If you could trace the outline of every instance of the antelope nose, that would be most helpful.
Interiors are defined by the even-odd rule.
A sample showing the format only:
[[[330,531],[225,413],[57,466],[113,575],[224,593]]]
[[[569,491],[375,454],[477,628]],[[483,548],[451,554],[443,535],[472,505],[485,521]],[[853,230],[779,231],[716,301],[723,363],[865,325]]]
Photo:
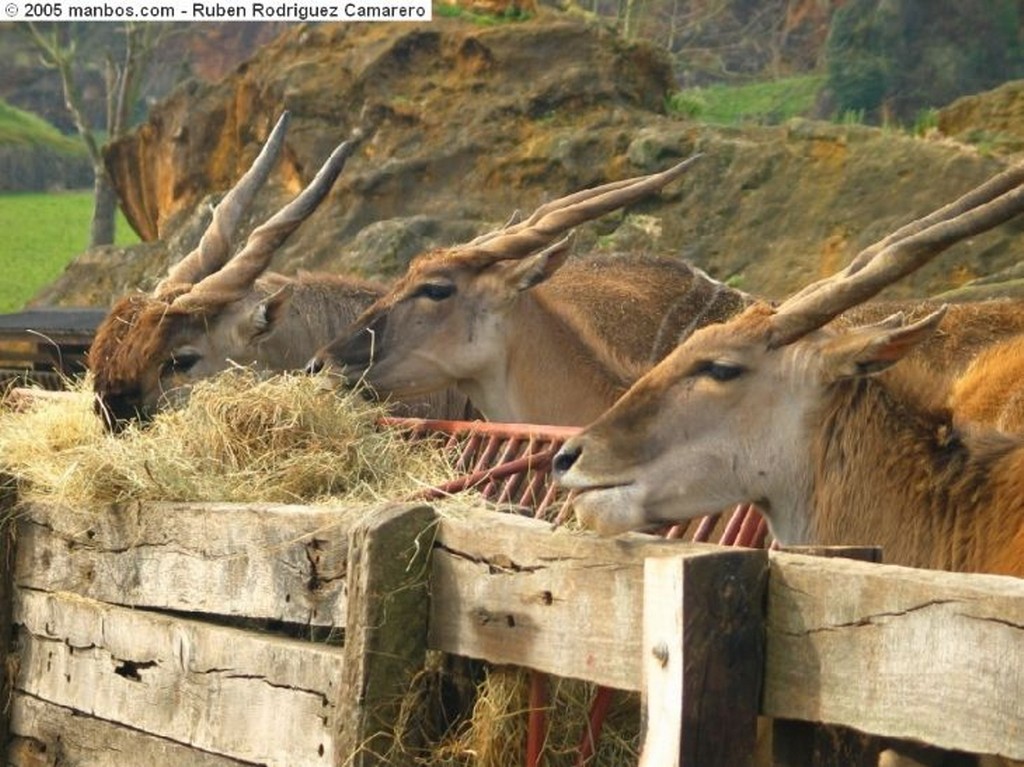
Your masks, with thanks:
[[[558,451],[553,460],[553,469],[557,480],[572,468],[582,453],[582,446],[568,442]]]
[[[314,375],[323,371],[326,367],[326,363],[323,358],[318,355],[312,358],[305,366],[305,373],[309,375]]]

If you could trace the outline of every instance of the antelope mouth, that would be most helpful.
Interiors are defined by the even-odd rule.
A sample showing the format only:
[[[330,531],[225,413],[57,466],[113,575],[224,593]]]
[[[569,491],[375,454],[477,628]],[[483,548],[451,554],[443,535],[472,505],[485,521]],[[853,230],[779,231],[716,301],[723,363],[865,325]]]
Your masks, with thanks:
[[[641,490],[635,482],[601,484],[575,488],[572,504],[576,518],[583,526],[601,535],[608,536],[630,531],[646,529],[651,525],[651,521],[646,519],[643,508]]]

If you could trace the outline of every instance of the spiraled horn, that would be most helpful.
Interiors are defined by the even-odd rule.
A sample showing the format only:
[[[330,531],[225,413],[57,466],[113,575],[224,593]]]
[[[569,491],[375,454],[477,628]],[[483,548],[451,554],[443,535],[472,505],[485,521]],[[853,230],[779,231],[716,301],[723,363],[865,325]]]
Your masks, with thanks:
[[[542,205],[526,220],[481,236],[460,248],[491,257],[495,260],[519,258],[534,252],[550,243],[561,234],[574,227],[632,203],[662,188],[687,170],[701,155],[697,154],[662,172],[613,182],[571,194]]]
[[[981,186],[954,202],[910,224],[865,250],[854,259],[855,269],[850,267],[798,293],[781,304],[772,318],[771,347],[779,347],[797,340],[848,309],[869,299],[886,287],[915,270],[954,244],[1006,222],[1024,211],[1024,165],[1018,167]]]
[[[286,111],[282,114],[253,164],[219,203],[214,210],[211,222],[203,234],[197,247],[170,269],[167,276],[157,285],[152,294],[154,298],[161,299],[171,293],[179,291],[182,285],[192,285],[221,268],[230,258],[230,241],[243,215],[268,177],[280,153],[291,115]]]
[[[366,135],[358,128],[348,140],[339,145],[325,162],[309,185],[281,210],[251,233],[244,247],[220,270],[206,277],[188,292],[175,299],[172,306],[185,308],[203,303],[204,297],[212,294],[232,296],[244,293],[267,267],[276,251],[296,228],[315,211],[330,190],[349,157]]]

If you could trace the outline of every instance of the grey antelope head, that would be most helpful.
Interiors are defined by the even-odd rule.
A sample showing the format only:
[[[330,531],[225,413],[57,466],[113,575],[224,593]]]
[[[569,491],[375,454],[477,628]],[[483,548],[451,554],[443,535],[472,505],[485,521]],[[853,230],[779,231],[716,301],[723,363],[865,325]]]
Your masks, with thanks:
[[[856,407],[870,393],[883,385],[872,377],[890,367],[932,334],[943,315],[943,309],[909,325],[898,315],[869,326],[823,328],[829,321],[915,269],[952,244],[1009,220],[1024,208],[1024,167],[1014,167],[949,205],[902,228],[859,254],[843,272],[803,289],[776,308],[760,302],[729,321],[698,330],[630,388],[614,406],[561,449],[554,462],[558,482],[577,491],[576,513],[584,524],[606,535],[696,517],[741,502],[755,502],[764,510],[775,535],[785,543],[828,542],[819,539],[841,535],[826,517],[824,498],[844,498],[851,515],[869,515],[872,501],[885,508],[880,491],[866,502],[857,493],[872,495],[879,485],[892,480],[894,496],[930,482],[941,486],[942,450],[950,450],[948,420],[918,420],[932,430],[928,449],[905,436],[911,424],[899,421],[892,409],[919,412],[916,403],[890,386],[866,413]],[[857,456],[878,469],[878,478],[846,476]],[[855,481],[868,488],[838,487]],[[921,455],[934,447],[934,462]],[[879,430],[888,436],[869,438]]]
[[[538,389],[551,388],[544,382],[566,374],[579,351],[580,335],[602,336],[592,325],[606,319],[611,333],[620,339],[619,348],[603,353],[608,360],[630,357],[636,350],[622,347],[643,344],[649,348],[658,331],[657,319],[643,320],[653,326],[633,333],[629,327],[639,313],[655,314],[646,304],[664,299],[666,305],[679,298],[677,283],[666,285],[669,279],[713,281],[688,267],[671,267],[686,271],[685,278],[670,276],[667,267],[648,265],[647,285],[628,284],[634,294],[621,296],[622,302],[633,302],[639,310],[631,314],[615,295],[637,276],[626,274],[624,266],[605,263],[587,270],[573,261],[563,269],[571,245],[567,234],[573,227],[651,195],[682,174],[696,158],[691,158],[662,172],[610,183],[550,201],[523,221],[511,223],[460,246],[423,253],[412,261],[406,274],[345,333],[317,353],[307,369],[314,371],[330,366],[339,368],[349,381],[363,381],[382,394],[410,395],[456,384],[490,419],[580,424],[578,412],[600,413],[614,397],[589,392],[567,409],[537,410]],[[551,355],[548,375],[536,371],[541,344],[560,334],[566,338],[565,353],[558,359]],[[615,373],[608,385],[623,390],[636,375]],[[588,400],[596,398],[602,403],[596,411]],[[569,305],[582,300],[581,309]]]
[[[286,316],[294,282],[280,278],[256,285],[278,248],[324,199],[363,135],[360,129],[335,149],[307,187],[294,199],[253,231],[242,248],[232,256],[230,241],[243,216],[271,172],[283,146],[288,120],[287,112],[278,121],[253,164],[215,208],[211,222],[196,248],[174,265],[150,294],[131,294],[119,299],[98,329],[89,353],[97,411],[114,430],[133,418],[149,418],[169,393],[234,364],[262,363],[270,369],[299,368],[309,355],[287,357],[297,339],[291,338],[275,344],[272,340]],[[337,288],[351,298],[353,317],[380,294],[380,288],[353,282]],[[307,323],[293,322],[299,335]]]

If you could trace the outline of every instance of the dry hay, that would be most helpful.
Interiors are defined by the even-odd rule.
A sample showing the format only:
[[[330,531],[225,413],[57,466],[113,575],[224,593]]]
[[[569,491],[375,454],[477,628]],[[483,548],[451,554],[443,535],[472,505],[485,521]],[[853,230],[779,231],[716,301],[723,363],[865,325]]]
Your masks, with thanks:
[[[488,669],[486,677],[478,688],[472,717],[433,748],[429,756],[416,762],[426,767],[507,767],[524,764],[529,706],[529,671],[514,667],[495,666]],[[580,743],[589,726],[589,708],[597,686],[581,681],[549,676],[550,690],[547,712],[548,732],[543,748],[542,763],[548,767],[573,767],[578,763]],[[639,756],[640,707],[638,694],[617,691],[593,755],[586,763],[587,767],[617,767],[637,763]]]
[[[162,412],[146,427],[130,426],[119,435],[108,434],[93,411],[93,398],[86,381],[61,400],[41,399],[22,412],[0,411],[0,469],[15,477],[22,499],[49,502],[82,509],[94,509],[129,500],[311,502],[345,499],[347,503],[399,499],[452,477],[454,473],[437,452],[412,443],[394,431],[379,429],[375,423],[384,411],[354,393],[331,391],[322,378],[287,374],[263,378],[248,370],[234,370],[196,384],[184,408]]]
[[[353,393],[333,391],[322,378],[287,374],[263,378],[248,370],[234,370],[196,384],[183,408],[161,413],[146,427],[130,426],[118,436],[108,433],[94,412],[90,380],[78,383],[67,397],[41,397],[17,412],[0,408],[0,471],[14,477],[21,500],[52,503],[84,512],[99,512],[113,503],[143,500],[201,501],[334,502],[341,500],[354,511],[363,502],[401,499],[456,476],[435,442],[414,443],[395,430],[381,429],[375,424],[384,411]],[[472,716],[437,722],[445,686],[451,687],[450,669],[427,669],[410,685],[395,732],[398,750],[393,761],[430,767],[507,767],[524,763],[529,683],[527,672],[504,667],[489,669],[482,681],[461,679],[461,700],[474,699]],[[575,765],[577,748],[585,730],[594,686],[578,681],[551,678],[550,730],[544,752],[547,767]],[[590,767],[637,763],[639,713],[637,696],[619,692]],[[434,504],[441,513],[458,513],[460,506],[481,504],[462,495]]]

